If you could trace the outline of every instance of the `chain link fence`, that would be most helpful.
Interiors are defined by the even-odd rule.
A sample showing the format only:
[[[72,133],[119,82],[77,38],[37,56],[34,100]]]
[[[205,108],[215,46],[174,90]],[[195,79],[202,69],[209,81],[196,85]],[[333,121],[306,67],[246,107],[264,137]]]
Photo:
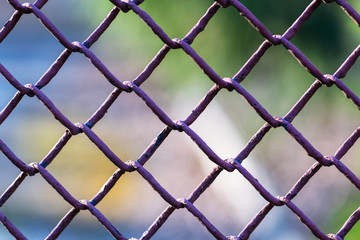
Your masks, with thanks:
[[[321,5],[337,5],[353,20],[354,24],[360,26],[360,15],[346,0],[313,0],[290,27],[281,35],[274,35],[265,26],[240,0],[218,0],[210,4],[206,12],[182,39],[171,39],[167,34],[140,5],[144,0],[109,0],[114,6],[107,16],[86,40],[71,42],[44,13],[41,9],[47,4],[48,0],[38,0],[33,3],[21,3],[17,0],[8,0],[8,3],[15,11],[0,31],[0,44],[13,30],[26,14],[33,14],[65,49],[57,59],[35,84],[21,84],[5,66],[0,63],[1,81],[7,80],[17,92],[0,113],[0,125],[8,119],[21,101],[26,98],[34,98],[41,102],[53,116],[66,130],[56,144],[40,162],[28,163],[20,158],[7,144],[7,136],[1,136],[0,149],[8,161],[21,171],[18,176],[0,196],[0,207],[11,201],[11,197],[30,176],[39,175],[72,207],[52,230],[45,239],[57,239],[81,211],[88,211],[115,239],[128,239],[134,236],[127,236],[118,228],[96,207],[127,174],[139,174],[168,205],[139,239],[156,239],[156,233],[174,212],[184,209],[200,222],[207,231],[216,239],[252,239],[252,234],[273,209],[278,207],[287,208],[302,222],[317,239],[344,239],[360,219],[360,208],[352,213],[340,229],[334,229],[332,233],[324,232],[294,203],[294,199],[321,168],[328,167],[337,169],[356,189],[360,189],[360,181],[356,174],[340,160],[353,146],[360,135],[360,128],[355,129],[345,142],[340,146],[334,155],[323,155],[302,134],[292,123],[297,116],[322,85],[338,89],[359,109],[360,99],[342,80],[354,65],[360,53],[360,47],[356,47],[334,74],[323,74],[291,41],[304,24]],[[316,80],[284,117],[273,116],[241,84],[267,51],[272,48],[281,46],[287,49],[291,54]],[[130,81],[121,81],[101,60],[90,48],[99,39],[121,12],[125,13],[133,11],[152,31],[160,39],[164,45],[138,76]],[[232,7],[261,35],[264,41],[236,74],[232,77],[222,78],[191,46],[194,41],[218,12]],[[159,66],[168,53],[176,49],[181,50],[193,60],[214,85],[184,120],[173,120],[141,87]],[[248,142],[238,154],[228,159],[222,159],[201,137],[191,126],[220,92],[230,92],[241,95],[265,123]],[[74,123],[62,112],[58,108],[44,91],[74,52],[80,53],[90,61],[93,67],[97,69],[114,89],[103,103],[85,123]],[[314,161],[313,165],[309,168],[284,196],[275,196],[242,164],[270,130],[274,131],[284,128]],[[162,130],[135,161],[120,158],[108,144],[91,129],[106,115],[109,108],[117,101],[120,94],[125,97],[131,94],[140,98],[164,126]],[[176,198],[154,177],[151,171],[146,168],[146,164],[157,150],[162,147],[168,136],[172,131],[177,131],[191,139],[197,146],[216,166],[187,197]],[[247,180],[258,193],[267,203],[253,218],[247,225],[231,236],[226,236],[194,204],[217,179],[220,174],[230,174],[227,172],[235,172]],[[71,144],[69,140],[78,135],[85,135],[106,157],[118,169],[103,186],[95,196],[88,200],[77,200],[46,167],[55,163],[58,155],[66,145]],[[11,218],[0,212],[0,220],[9,233],[17,239],[27,239],[19,227],[11,222]]]

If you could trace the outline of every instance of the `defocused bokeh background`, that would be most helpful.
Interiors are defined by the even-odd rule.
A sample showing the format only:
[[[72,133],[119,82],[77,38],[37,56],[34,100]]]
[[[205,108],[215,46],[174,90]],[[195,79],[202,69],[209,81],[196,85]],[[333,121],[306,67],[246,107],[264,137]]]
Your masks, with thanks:
[[[325,74],[333,74],[360,42],[359,27],[334,3],[322,4],[291,41]],[[273,116],[284,116],[315,80],[282,46],[271,47],[242,84]],[[264,40],[233,7],[218,11],[205,30],[195,40],[192,46],[221,77],[233,77]],[[132,81],[164,45],[132,11],[125,14],[121,12],[111,26],[91,48],[98,58],[122,81]],[[238,93],[223,90],[191,127],[198,133],[219,156],[225,159],[236,156],[264,122]],[[172,50],[141,88],[173,119],[185,119],[213,84],[184,52],[180,49]],[[292,124],[324,155],[332,155],[359,125],[359,110],[335,87],[323,86]],[[123,161],[136,160],[164,126],[135,94],[123,93],[93,130]],[[86,121],[114,89],[83,55],[74,53],[50,83],[42,90],[73,123]],[[0,61],[22,84],[35,83],[58,57],[64,48],[41,24],[33,14],[23,15],[15,28],[0,45]],[[314,162],[284,129],[270,131],[259,145],[243,163],[255,177],[275,195],[284,195]],[[0,138],[26,163],[39,162],[62,136],[65,130],[36,98],[25,97],[0,127]],[[357,189],[334,168],[322,168],[293,201],[326,233],[336,233],[350,214],[359,207],[360,195]],[[188,196],[214,166],[185,133],[172,132],[145,166],[161,184],[176,198]],[[135,172],[123,176],[111,192],[97,207],[126,237],[140,237],[168,204]],[[223,234],[236,235],[267,202],[236,172],[223,173],[195,204]],[[71,207],[39,176],[28,178],[0,210],[30,239],[44,239]],[[76,199],[91,199],[117,168],[81,133],[71,139],[48,169]],[[109,1],[89,1],[51,0],[41,9],[45,14],[70,41],[84,41],[106,16],[113,6]],[[213,3],[205,0],[192,1],[146,0],[141,6],[171,38],[183,38]],[[242,1],[273,34],[282,34],[296,19],[311,1],[305,0],[250,1]],[[252,239],[315,239],[290,210],[284,207],[274,209],[253,234]],[[212,235],[186,210],[175,211],[153,239],[210,239]],[[58,239],[112,239],[111,235],[88,212],[81,212]],[[4,191],[20,172],[1,153],[0,158],[0,192]],[[359,142],[341,159],[359,177]],[[0,109],[4,108],[17,91],[1,76],[0,81]],[[359,61],[349,72],[343,81],[359,96]],[[4,25],[15,11],[6,1],[0,0],[0,25]],[[360,231],[359,223],[348,235],[347,239],[359,239]],[[0,227],[0,239],[11,239],[5,228]],[[350,4],[359,12],[360,1],[348,0]]]

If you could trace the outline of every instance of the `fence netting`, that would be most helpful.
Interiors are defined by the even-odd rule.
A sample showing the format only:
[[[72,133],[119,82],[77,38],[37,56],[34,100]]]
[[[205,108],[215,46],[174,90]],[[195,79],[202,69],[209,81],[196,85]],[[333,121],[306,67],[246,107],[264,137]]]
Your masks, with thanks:
[[[0,198],[0,207],[9,202],[12,196],[29,177],[39,174],[69,205],[70,209],[48,235],[45,239],[57,239],[81,211],[88,211],[116,239],[134,239],[138,236],[124,236],[121,227],[117,227],[96,207],[112,190],[125,174],[139,174],[168,205],[152,223],[139,239],[156,239],[156,234],[172,214],[180,209],[187,211],[216,239],[251,239],[252,234],[273,209],[280,207],[289,209],[309,230],[317,239],[344,239],[360,218],[360,207],[351,214],[340,229],[334,229],[332,233],[324,232],[294,203],[294,199],[321,168],[328,167],[336,169],[359,191],[360,181],[354,172],[342,163],[341,159],[353,146],[360,136],[360,128],[355,129],[345,142],[340,146],[334,155],[324,155],[313,146],[292,123],[297,116],[322,85],[338,89],[359,109],[360,99],[348,85],[342,80],[354,65],[360,53],[360,46],[353,51],[333,74],[322,73],[291,41],[304,24],[321,5],[337,5],[360,27],[360,15],[346,0],[313,0],[290,27],[281,35],[275,35],[239,0],[218,0],[212,3],[209,0],[209,7],[185,37],[172,39],[141,6],[144,0],[110,0],[114,7],[94,31],[83,41],[71,42],[44,13],[41,9],[47,4],[48,0],[38,0],[33,3],[21,3],[17,0],[7,0],[14,10],[13,14],[0,31],[0,44],[13,30],[26,14],[33,14],[65,49],[36,83],[23,85],[4,65],[0,64],[1,81],[8,81],[17,92],[0,113],[0,125],[8,119],[21,101],[26,98],[36,98],[53,116],[56,122],[65,128],[65,132],[54,146],[40,162],[28,163],[19,157],[8,145],[6,136],[1,136],[0,148],[6,160],[18,168],[21,172],[2,194]],[[267,51],[276,47],[284,47],[312,77],[316,79],[308,89],[285,116],[273,116],[241,84]],[[164,45],[136,78],[129,81],[121,81],[101,60],[90,48],[99,39],[121,12],[125,13],[133,11],[152,31],[160,39]],[[191,45],[219,10],[224,11],[231,7],[239,12],[239,18],[245,18],[264,40],[258,48],[234,76],[222,78],[200,55]],[[227,159],[220,158],[191,126],[221,91],[241,95],[265,123],[237,155]],[[214,85],[185,119],[180,120],[172,119],[141,86],[152,74],[170,51],[181,50],[192,59]],[[85,123],[74,123],[63,113],[43,91],[51,82],[74,52],[81,54],[90,61],[93,67],[97,69],[114,89],[103,103]],[[275,196],[242,164],[270,130],[275,131],[280,128],[285,129],[315,162],[284,196]],[[125,97],[130,94],[138,97],[164,125],[163,129],[136,160],[121,159],[92,129],[106,115],[107,111],[121,95]],[[193,141],[197,146],[216,166],[187,197],[176,198],[160,183],[146,167],[146,163],[153,160],[152,156],[163,144],[172,131],[178,131]],[[230,174],[227,172],[235,172],[247,180],[258,193],[267,203],[258,212],[247,225],[231,236],[226,236],[195,205],[199,197],[215,182],[220,174]],[[86,136],[118,169],[103,186],[93,198],[86,200],[76,199],[46,168],[57,160],[57,156],[67,144],[71,144],[70,139],[80,134]],[[0,220],[9,233],[17,239],[28,239],[18,226],[2,212],[0,208]]]

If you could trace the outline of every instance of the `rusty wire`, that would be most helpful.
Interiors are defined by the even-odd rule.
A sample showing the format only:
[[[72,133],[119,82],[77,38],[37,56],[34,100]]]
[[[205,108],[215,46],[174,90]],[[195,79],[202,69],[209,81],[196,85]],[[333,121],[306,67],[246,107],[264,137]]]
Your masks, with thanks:
[[[172,213],[181,208],[186,209],[217,239],[250,239],[252,233],[272,209],[276,206],[288,207],[312,233],[317,239],[343,239],[360,218],[360,207],[351,215],[336,234],[326,234],[294,204],[293,199],[322,167],[332,167],[338,169],[356,188],[360,190],[360,179],[342,163],[341,159],[360,137],[360,128],[356,129],[353,133],[340,147],[333,156],[324,156],[291,124],[294,119],[322,85],[335,86],[360,109],[360,99],[342,80],[360,55],[360,45],[355,49],[334,74],[324,74],[290,41],[321,4],[338,4],[359,27],[360,25],[360,15],[346,0],[313,0],[283,35],[274,35],[239,0],[217,0],[210,6],[205,14],[183,39],[171,39],[159,25],[152,19],[150,15],[139,7],[143,0],[110,0],[114,7],[103,21],[84,42],[70,42],[56,27],[41,10],[48,0],[38,0],[33,3],[20,3],[16,0],[7,0],[15,10],[12,16],[0,31],[0,44],[16,26],[23,14],[34,14],[43,25],[65,48],[58,58],[36,83],[23,85],[0,63],[0,73],[18,91],[0,114],[0,124],[7,119],[20,101],[25,97],[35,97],[45,105],[59,123],[65,127],[66,131],[56,144],[40,162],[25,164],[6,144],[6,139],[0,139],[0,149],[9,161],[22,172],[0,197],[1,208],[28,176],[40,174],[72,207],[45,239],[57,239],[80,211],[88,211],[117,239],[128,239],[95,207],[126,172],[138,172],[169,205],[139,239],[151,239]],[[240,85],[268,49],[279,45],[285,47],[294,57],[316,80],[284,117],[272,116],[255,98]],[[201,57],[191,46],[192,42],[206,27],[208,23],[220,8],[234,7],[263,37],[264,41],[238,72],[232,78],[221,78]],[[115,19],[120,11],[125,12],[132,11],[147,24],[164,45],[142,72],[132,81],[121,82],[101,61],[90,49]],[[201,114],[221,90],[234,91],[241,95],[266,123],[256,133],[236,157],[222,160],[190,126]],[[203,71],[214,84],[214,85],[185,120],[172,120],[140,87],[148,78],[172,49],[182,49]],[[72,123],[52,102],[41,90],[49,84],[73,52],[82,53],[103,74],[109,83],[114,86],[114,90],[96,112],[84,123]],[[161,132],[139,157],[137,161],[127,161],[120,159],[91,128],[100,121],[120,94],[134,93],[146,104],[165,126]],[[274,196],[241,164],[270,130],[283,127],[303,148],[315,162],[284,196]],[[236,171],[246,178],[264,199],[268,202],[248,224],[235,236],[224,236],[193,204],[216,179],[224,171]],[[179,131],[189,136],[208,157],[213,162],[217,165],[188,197],[176,199],[164,188],[159,183],[144,166],[154,153],[164,142],[171,131]],[[72,137],[78,134],[85,134],[105,155],[118,169],[91,200],[77,200],[46,169]],[[0,220],[7,230],[17,239],[27,239],[19,229],[0,211]]]

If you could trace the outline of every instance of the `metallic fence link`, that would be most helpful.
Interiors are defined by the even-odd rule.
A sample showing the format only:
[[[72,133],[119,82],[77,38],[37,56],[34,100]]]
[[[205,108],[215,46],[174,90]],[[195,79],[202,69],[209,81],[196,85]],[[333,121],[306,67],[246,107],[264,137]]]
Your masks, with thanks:
[[[123,0],[120,2],[122,2],[126,3],[128,7],[142,19],[161,40],[167,45],[171,48],[175,49],[179,47],[178,46],[172,39],[171,40],[158,24],[144,11],[136,5],[134,1],[130,0]]]
[[[339,4],[342,8],[353,20],[359,27],[360,25],[360,14],[354,9],[353,8],[347,1],[343,0],[336,0],[337,4]]]
[[[338,70],[336,72],[334,75],[336,77],[340,79],[345,77],[347,73],[354,64],[358,57],[359,57],[360,53],[360,44],[351,54]]]
[[[273,209],[274,205],[270,204],[272,203],[267,203],[265,207],[263,207],[251,221],[245,227],[239,234],[237,237],[240,240],[245,239],[249,239],[249,238],[252,233],[259,225],[269,212]]]
[[[114,7],[89,37],[82,42],[69,40],[51,21],[41,10],[48,0],[38,0],[33,3],[21,3],[17,0],[7,0],[15,12],[0,31],[0,44],[16,26],[23,14],[33,14],[65,49],[38,81],[34,84],[21,84],[4,65],[0,63],[0,74],[18,91],[0,113],[0,125],[6,120],[24,97],[36,97],[65,129],[65,133],[42,160],[28,165],[18,157],[6,144],[4,139],[0,139],[0,150],[13,165],[21,171],[19,175],[0,197],[0,207],[4,205],[27,177],[38,173],[70,205],[70,209],[45,239],[57,239],[80,211],[89,211],[109,232],[116,239],[127,239],[112,224],[96,207],[118,182],[124,174],[139,174],[169,205],[143,234],[141,240],[151,239],[167,220],[172,213],[180,208],[185,209],[195,217],[209,232],[216,239],[231,239],[242,240],[251,238],[251,234],[274,207],[288,207],[318,239],[343,239],[360,219],[360,208],[355,211],[346,221],[337,234],[326,234],[307,216],[292,201],[309,181],[323,166],[336,168],[360,191],[360,180],[351,170],[342,163],[341,159],[360,137],[360,127],[356,129],[332,156],[323,156],[291,123],[322,85],[335,86],[360,110],[360,98],[341,80],[354,65],[360,54],[360,45],[355,49],[333,75],[323,74],[291,41],[305,22],[309,19],[321,4],[337,4],[360,27],[360,15],[346,0],[313,0],[283,35],[274,35],[266,27],[247,7],[237,0],[216,0],[183,39],[171,39],[166,33],[140,5],[145,0],[110,0]],[[316,79],[309,88],[283,118],[273,116],[248,92],[240,84],[253,69],[268,49],[281,45]],[[138,76],[131,81],[121,82],[90,49],[117,17],[120,12],[125,13],[133,11],[153,32],[164,44],[164,45]],[[265,40],[233,77],[221,78],[196,51],[191,45],[196,38],[205,28],[218,11],[222,11],[233,6]],[[240,94],[265,123],[234,158],[221,159],[191,127],[197,119],[222,89]],[[182,50],[194,61],[214,85],[199,102],[184,120],[172,120],[141,87],[172,49]],[[107,98],[86,122],[73,124],[52,102],[41,90],[49,84],[69,58],[74,51],[83,54],[114,88]],[[101,120],[120,94],[134,94],[144,102],[165,126],[139,157],[136,161],[122,161],[91,128]],[[241,164],[256,147],[270,130],[282,126],[315,162],[284,196],[274,196]],[[219,231],[193,203],[208,189],[221,173],[235,170],[241,174],[267,202],[266,204],[241,231],[237,236],[226,236]],[[162,144],[173,129],[186,134],[216,166],[186,198],[174,198],[152,175],[144,166]],[[106,157],[118,168],[93,198],[88,201],[75,199],[47,169],[71,138],[78,134],[85,134]],[[27,239],[23,233],[0,211],[0,221],[15,239]]]
[[[360,108],[360,98],[345,85],[341,80],[337,79],[336,79],[334,83],[344,94],[347,98],[348,98],[356,105],[359,110]]]
[[[30,173],[34,172],[32,168],[28,166],[16,156],[6,144],[0,139],[0,149],[3,154],[18,168],[23,172]]]
[[[234,165],[237,170],[248,180],[259,193],[263,198],[273,205],[278,206],[282,206],[283,204],[283,202],[277,198],[271,195],[266,188],[263,187],[256,178],[252,176],[250,172],[249,172],[239,163],[237,161],[231,160],[230,163]]]
[[[28,94],[30,91],[29,89],[25,87],[17,81],[7,69],[0,63],[0,72],[7,80],[7,81],[19,91],[24,94]]]
[[[121,169],[128,171],[132,171],[133,169],[134,168],[130,166],[123,162],[116,154],[112,152],[108,146],[89,128],[85,125],[80,123],[76,125],[80,126],[79,127],[92,142],[104,153],[104,155],[118,167]]]
[[[79,42],[74,42],[73,45],[77,47],[81,53],[83,53],[98,70],[104,75],[111,84],[118,88],[129,91],[129,88],[122,83],[121,81],[116,78],[116,76],[111,73],[101,61],[97,58],[95,54],[94,54],[87,48],[82,44]]]
[[[69,210],[69,211],[60,221],[57,225],[45,239],[48,240],[53,239],[57,239],[60,235],[66,228],[71,222],[76,215],[80,212],[80,210],[75,208],[73,208]]]
[[[49,32],[65,47],[73,52],[78,51],[78,48],[72,44],[71,43],[55,26],[42,12],[42,11],[35,6],[35,5],[27,3],[23,4],[23,6],[24,6],[32,12],[34,13],[34,14]]]
[[[185,199],[181,199],[180,202],[184,204],[185,208],[197,218],[212,235],[217,239],[225,240],[228,238],[224,235],[217,229],[216,228],[192,203]]]
[[[1,211],[0,213],[0,220],[1,222],[8,231],[14,236],[16,236],[16,238],[20,240],[24,240],[27,239],[16,227]]]
[[[316,225],[291,201],[284,198],[282,198],[282,199],[286,205],[293,213],[297,215],[301,222],[307,226],[308,228],[314,235],[315,236],[320,239],[328,239],[328,238]]]
[[[9,0],[8,2],[17,10],[24,13],[31,13],[31,10],[17,1],[18,0]]]
[[[280,123],[269,114],[265,108],[263,108],[257,100],[234,80],[232,79],[226,78],[225,81],[230,85],[232,89],[236,90],[239,94],[243,96],[247,102],[251,105],[261,118],[262,118],[273,127],[275,128],[281,125],[280,124]]]
[[[125,240],[127,239],[119,232],[118,231],[104,215],[90,203],[88,201],[84,200],[80,201],[83,203],[90,212],[90,213],[96,217],[99,222],[103,224],[106,228],[116,239]]]
[[[273,36],[267,28],[253,15],[251,11],[250,11],[240,2],[236,0],[228,0],[229,5],[231,5],[235,7],[239,12],[258,32],[266,39],[273,44],[276,45],[280,43],[278,39],[274,37]]]
[[[74,135],[75,135],[80,132],[79,131],[78,128],[67,119],[66,116],[63,115],[60,110],[56,108],[56,107],[47,96],[43,93],[37,88],[33,85],[30,84],[26,85],[25,85],[31,92],[35,94],[38,99],[44,104],[53,115],[55,119],[56,119],[63,125]]]
[[[42,177],[62,196],[65,200],[66,201],[75,208],[78,209],[85,209],[83,205],[73,197],[71,195],[48,171],[38,163],[33,163],[33,167],[38,170]]]
[[[348,219],[344,224],[337,234],[335,235],[337,236],[341,239],[345,238],[346,235],[354,226],[360,219],[360,208],[358,208]]]
[[[20,185],[27,176],[28,176],[26,172],[22,172],[15,180],[6,190],[0,197],[0,207],[7,201]]]
[[[360,136],[360,127],[358,127],[352,134],[342,145],[337,151],[334,155],[335,157],[336,158],[340,160],[347,152],[350,149]]]

